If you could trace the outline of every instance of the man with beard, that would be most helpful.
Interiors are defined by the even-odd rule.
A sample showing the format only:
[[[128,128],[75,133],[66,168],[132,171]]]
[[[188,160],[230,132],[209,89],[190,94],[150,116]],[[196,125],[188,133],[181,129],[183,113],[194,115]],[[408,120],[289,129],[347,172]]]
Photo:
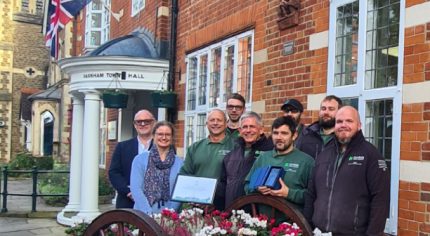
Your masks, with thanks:
[[[109,170],[109,180],[118,193],[116,200],[116,208],[133,208],[134,202],[130,189],[130,179],[132,163],[136,155],[141,154],[141,153],[150,149],[152,145],[152,129],[155,123],[155,119],[152,113],[147,110],[140,110],[135,114],[134,121],[134,127],[138,135],[134,138],[118,143],[112,156],[112,159]]]
[[[255,160],[259,157],[262,151],[268,151],[273,149],[273,145],[272,140],[267,138],[264,133],[262,118],[257,113],[250,111],[252,112],[246,112],[240,117],[239,124],[239,130],[240,136],[236,141],[236,146],[231,152],[226,155],[223,161],[223,169],[220,184],[222,190],[221,191],[225,193],[225,205],[228,206],[238,197],[245,195],[244,188],[244,181]]]
[[[239,135],[239,120],[246,108],[245,107],[245,100],[243,96],[237,93],[232,93],[227,100],[226,111],[228,116],[227,131],[229,134],[233,136],[233,138],[237,138]]]
[[[281,105],[281,109],[283,112],[283,116],[286,117],[291,117],[295,123],[296,125],[296,129],[297,137],[294,144],[295,146],[298,141],[299,143],[302,136],[302,132],[304,128],[304,125],[300,123],[302,113],[304,112],[303,105],[299,101],[293,98],[286,100],[282,106]]]
[[[357,110],[349,105],[338,110],[335,119],[335,142],[320,153],[316,160],[314,172],[309,184],[306,196],[304,214],[309,222],[324,232],[330,232],[334,235],[383,235],[386,220],[389,214],[390,186],[389,172],[385,160],[374,146],[366,140],[361,130],[361,123]]]
[[[341,99],[333,95],[329,95],[324,98],[321,103],[320,107],[319,116],[319,120],[315,122],[303,129],[300,139],[296,141],[295,146],[300,150],[306,153],[314,158],[316,158],[320,152],[330,144],[334,138],[335,116],[338,110],[342,105]]]
[[[304,201],[304,196],[314,165],[314,161],[312,157],[295,148],[293,144],[295,139],[297,138],[296,125],[291,117],[280,117],[275,119],[272,125],[272,139],[274,146],[273,150],[265,152],[256,160],[245,181],[245,191],[249,193],[256,191],[264,195],[270,195],[284,198],[301,209],[303,209]],[[256,190],[248,188],[251,177],[256,169],[262,167],[266,167],[269,166],[275,166],[282,167],[285,171],[284,177],[279,179],[279,181],[281,188],[277,190],[264,186],[260,186]]]
[[[227,121],[225,113],[219,109],[213,109],[208,114],[206,123],[209,133],[208,137],[192,144],[187,150],[186,156],[184,164],[180,170],[179,174],[220,179],[222,168],[222,163],[225,155],[233,149],[234,143],[231,136],[226,133]],[[214,204],[217,209],[223,209],[224,207],[223,193],[217,192],[214,200]]]

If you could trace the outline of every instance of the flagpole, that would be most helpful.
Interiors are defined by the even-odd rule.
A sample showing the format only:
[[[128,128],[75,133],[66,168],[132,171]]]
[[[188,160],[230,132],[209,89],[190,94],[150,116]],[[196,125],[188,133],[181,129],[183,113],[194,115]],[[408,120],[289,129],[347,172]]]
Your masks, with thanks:
[[[42,27],[42,32],[44,36],[46,35],[47,27],[48,12],[49,6],[49,1],[51,0],[45,0],[44,3],[44,11]]]

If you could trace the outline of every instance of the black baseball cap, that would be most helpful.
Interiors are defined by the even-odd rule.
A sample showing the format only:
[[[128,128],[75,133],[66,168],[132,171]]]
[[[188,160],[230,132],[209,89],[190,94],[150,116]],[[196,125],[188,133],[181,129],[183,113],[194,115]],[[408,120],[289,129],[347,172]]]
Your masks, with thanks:
[[[303,107],[302,105],[298,100],[294,99],[289,99],[285,101],[281,108],[281,110],[287,109],[286,108],[287,106],[291,106],[300,111],[301,112],[303,112]]]

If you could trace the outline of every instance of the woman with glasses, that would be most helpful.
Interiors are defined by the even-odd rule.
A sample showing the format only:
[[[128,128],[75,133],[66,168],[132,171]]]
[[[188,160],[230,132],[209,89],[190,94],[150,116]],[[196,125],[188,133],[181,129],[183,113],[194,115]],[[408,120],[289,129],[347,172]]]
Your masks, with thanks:
[[[176,156],[173,144],[174,128],[172,123],[166,121],[162,121],[155,124],[152,132],[154,141],[153,146],[150,150],[142,153],[135,158],[132,165],[130,184],[131,191],[135,202],[134,209],[140,210],[147,214],[158,213],[165,208],[178,210],[181,203],[170,201],[172,192],[176,177],[183,163],[182,159]]]

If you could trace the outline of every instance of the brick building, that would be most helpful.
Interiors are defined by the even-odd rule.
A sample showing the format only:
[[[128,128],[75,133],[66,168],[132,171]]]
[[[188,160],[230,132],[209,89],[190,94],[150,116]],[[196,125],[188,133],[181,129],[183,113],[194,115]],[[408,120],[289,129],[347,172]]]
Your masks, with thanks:
[[[32,133],[31,112],[31,105],[27,99],[28,96],[46,88],[47,80],[46,74],[48,70],[49,63],[48,52],[44,46],[44,42],[42,33],[43,5],[43,0],[31,1],[27,0],[17,1],[5,0],[0,5],[0,15],[2,15],[0,22],[0,162],[7,162],[18,153],[31,150],[31,137]]]
[[[391,206],[390,217],[387,221],[386,232],[395,235],[426,235],[430,233],[430,136],[429,128],[430,112],[430,10],[430,2],[422,0],[400,0],[382,1],[350,0],[318,1],[310,0],[282,2],[278,0],[204,1],[199,0],[179,2],[176,45],[172,86],[178,95],[177,113],[174,120],[178,131],[177,141],[178,153],[184,155],[188,145],[206,136],[205,122],[206,112],[215,107],[225,108],[226,97],[233,92],[238,92],[245,96],[248,109],[262,114],[267,132],[273,119],[280,115],[281,104],[288,98],[297,98],[305,105],[304,122],[308,124],[316,120],[321,99],[327,94],[335,94],[359,110],[365,136],[379,149],[389,163],[391,174]],[[112,0],[109,27],[110,36],[105,39],[114,40],[139,29],[152,34],[156,40],[168,42],[170,38],[171,1],[132,1],[132,6],[124,1]],[[123,111],[109,110],[101,122],[120,121],[118,139],[108,140],[101,138],[102,151],[100,155],[107,166],[115,142],[132,136],[132,132],[125,127],[131,125],[129,117],[137,109],[128,107]],[[88,9],[77,18],[75,36],[74,47],[69,49],[79,55],[93,48],[85,46],[88,29],[85,19]],[[139,107],[146,107],[151,100],[146,100]],[[135,88],[134,95],[138,96],[142,92]],[[73,72],[70,79],[73,85]]]

